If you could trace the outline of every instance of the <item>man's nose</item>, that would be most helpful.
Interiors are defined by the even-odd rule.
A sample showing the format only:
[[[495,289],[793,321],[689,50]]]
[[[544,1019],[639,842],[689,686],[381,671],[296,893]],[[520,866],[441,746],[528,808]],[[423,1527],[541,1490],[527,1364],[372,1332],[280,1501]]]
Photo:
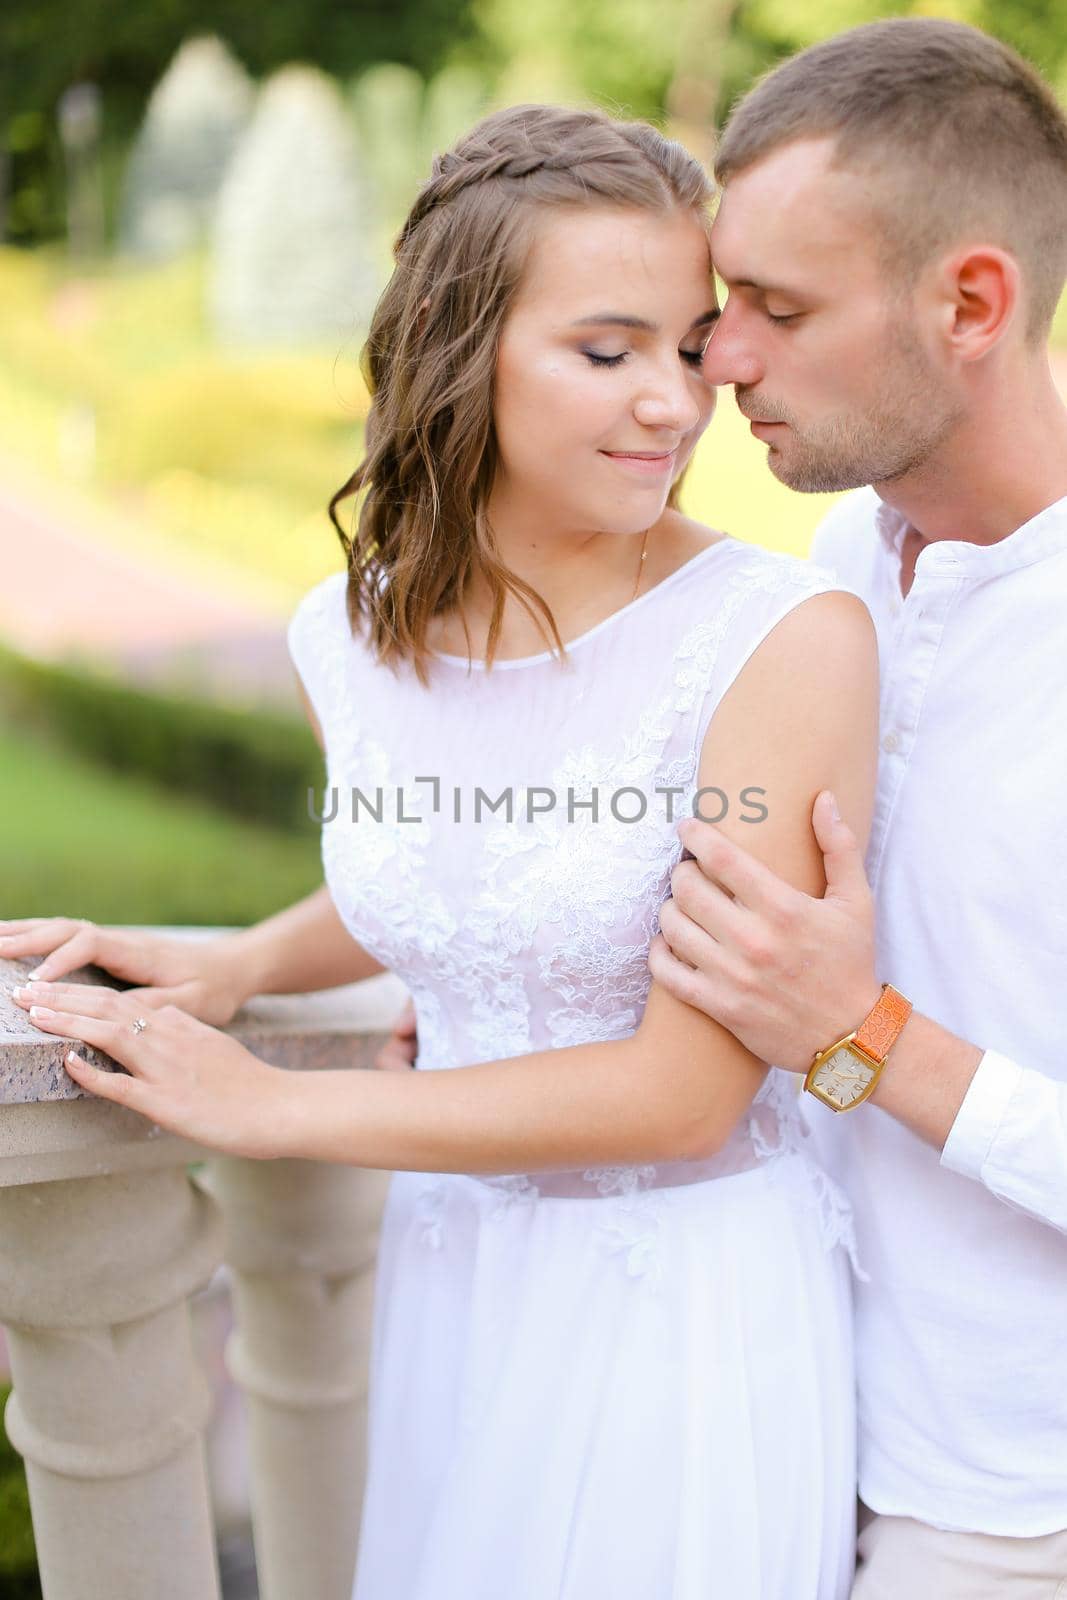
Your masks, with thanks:
[[[714,329],[705,349],[703,360],[703,371],[706,382],[715,386],[755,384],[763,377],[762,363],[750,342],[736,325],[729,321],[724,313]]]

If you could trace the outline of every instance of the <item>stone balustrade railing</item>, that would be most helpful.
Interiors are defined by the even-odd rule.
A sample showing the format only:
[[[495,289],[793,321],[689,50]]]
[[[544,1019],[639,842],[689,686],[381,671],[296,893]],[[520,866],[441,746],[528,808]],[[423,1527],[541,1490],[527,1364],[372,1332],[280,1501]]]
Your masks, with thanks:
[[[225,1159],[160,1130],[126,1109],[82,1093],[61,1066],[66,1041],[36,1031],[9,995],[37,962],[0,961],[0,1321],[7,1329],[13,1386],[4,1419],[8,1437],[25,1460],[44,1600],[218,1600],[219,1582],[204,1447],[211,1395],[195,1354],[187,1302],[225,1260],[231,1272],[236,1326],[225,1355],[229,1372],[244,1394],[248,1426],[252,1517],[261,1600],[350,1600],[363,1483],[365,1407],[374,1258],[386,1175],[331,1164]],[[396,979],[382,977],[313,996],[258,998],[241,1010],[228,1030],[268,1062],[292,1070],[369,1067],[404,994]],[[108,981],[85,970],[70,981]]]

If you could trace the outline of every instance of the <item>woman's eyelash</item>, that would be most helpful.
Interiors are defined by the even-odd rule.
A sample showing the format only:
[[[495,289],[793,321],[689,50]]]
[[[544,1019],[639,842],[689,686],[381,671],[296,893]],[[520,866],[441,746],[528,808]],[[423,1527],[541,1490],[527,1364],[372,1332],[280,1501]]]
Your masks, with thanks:
[[[587,350],[582,352],[594,366],[611,368],[619,366],[627,357],[628,352],[623,352],[613,356],[604,356]],[[703,351],[687,351],[683,350],[678,353],[683,361],[698,367],[703,363]]]
[[[771,322],[777,324],[786,324],[791,322],[799,316],[799,313],[795,313],[780,315],[776,315],[768,311],[766,315]]]

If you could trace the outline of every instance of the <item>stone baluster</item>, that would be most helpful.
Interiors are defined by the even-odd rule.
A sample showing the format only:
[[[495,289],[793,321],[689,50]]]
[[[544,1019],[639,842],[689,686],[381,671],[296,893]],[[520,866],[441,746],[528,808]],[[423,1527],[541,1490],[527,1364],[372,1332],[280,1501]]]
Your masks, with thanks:
[[[261,1164],[220,1158],[202,1178],[222,1205],[226,1233],[225,1254],[233,1278],[236,1328],[226,1352],[228,1370],[245,1395],[251,1463],[252,1514],[261,1600],[286,1600],[299,1595],[321,1600],[350,1600],[365,1472],[366,1389],[375,1249],[385,1175],[290,1159]]]
[[[287,1159],[263,1163],[225,1159],[163,1132],[122,1107],[83,1094],[61,1067],[65,1044],[40,1033],[5,995],[26,976],[26,964],[0,961],[0,1320],[8,1330],[13,1386],[4,1419],[9,1438],[25,1459],[44,1600],[216,1600],[219,1590],[203,1444],[211,1398],[191,1338],[187,1297],[210,1278],[225,1251],[232,1270],[237,1328],[228,1353],[229,1368],[246,1395],[251,1449],[251,1495],[262,1600],[349,1600],[362,1495],[365,1406],[374,1251],[385,1174]],[[404,993],[397,981],[384,977],[318,996],[257,998],[239,1013],[229,1031],[264,1059],[289,1070],[369,1066]],[[100,973],[71,973],[71,981],[99,981]]]
[[[4,1419],[9,1439],[25,1460],[43,1593],[50,1600],[209,1600],[219,1592],[203,1445],[211,1398],[193,1351],[187,1297],[208,1279],[221,1257],[222,1234],[215,1202],[192,1187],[182,1166],[0,1188],[0,1318],[7,1327],[13,1384]]]

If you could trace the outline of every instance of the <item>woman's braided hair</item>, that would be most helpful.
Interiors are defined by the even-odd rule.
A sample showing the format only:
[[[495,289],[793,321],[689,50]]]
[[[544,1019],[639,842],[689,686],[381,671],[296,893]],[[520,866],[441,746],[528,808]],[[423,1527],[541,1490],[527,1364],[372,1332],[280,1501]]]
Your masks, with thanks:
[[[603,206],[665,211],[682,207],[705,219],[713,188],[703,168],[685,149],[645,123],[616,121],[599,112],[528,104],[488,116],[435,162],[394,244],[395,269],[375,311],[362,358],[372,402],[364,460],[330,502],[330,513],[348,560],[348,611],[353,630],[367,625],[372,646],[383,661],[411,660],[425,682],[430,619],[457,606],[473,573],[480,572],[494,596],[486,659],[491,663],[509,591],[546,626],[546,636],[562,653],[564,649],[547,603],[498,560],[485,509],[499,463],[492,414],[499,336],[522,275],[533,233],[531,217],[544,208]],[[354,532],[347,535],[337,515],[337,505],[352,494],[360,495]]]

